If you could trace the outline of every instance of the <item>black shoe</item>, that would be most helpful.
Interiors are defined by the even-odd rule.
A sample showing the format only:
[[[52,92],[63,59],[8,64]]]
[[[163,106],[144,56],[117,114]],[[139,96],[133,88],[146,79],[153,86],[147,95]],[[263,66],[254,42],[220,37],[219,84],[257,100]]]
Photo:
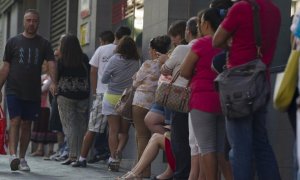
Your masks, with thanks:
[[[92,158],[94,159],[90,159],[87,163],[92,164],[100,161],[101,160],[105,160],[103,161],[109,160],[107,159],[111,156],[110,155],[109,153],[102,153],[104,154],[97,155]]]
[[[74,162],[76,161],[74,160],[68,159],[64,161],[60,164],[63,165],[69,165]]]
[[[104,160],[105,161],[109,159],[110,155],[110,153],[108,152],[106,153],[100,154],[99,157],[100,160]]]
[[[55,158],[55,161],[64,161],[68,159],[68,155],[64,155],[66,156],[59,156]]]
[[[95,163],[100,161],[100,157],[101,156],[97,155],[92,158],[93,159],[88,160],[88,163],[91,164]]]
[[[86,167],[87,165],[87,164],[86,160],[80,161],[78,160],[76,161],[71,164],[73,168],[74,167]]]

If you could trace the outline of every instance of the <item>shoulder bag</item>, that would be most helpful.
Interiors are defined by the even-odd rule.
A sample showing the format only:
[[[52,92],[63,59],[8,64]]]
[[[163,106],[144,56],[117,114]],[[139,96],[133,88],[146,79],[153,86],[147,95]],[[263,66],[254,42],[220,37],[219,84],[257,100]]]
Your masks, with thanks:
[[[132,119],[132,104],[136,88],[132,86],[128,88],[127,88],[124,90],[122,95],[120,99],[116,105],[115,104],[115,109],[117,113],[125,119],[130,120]]]
[[[172,79],[171,82],[162,82],[158,87],[155,94],[155,103],[166,107],[169,109],[179,112],[181,112],[185,113],[189,112],[189,104],[190,94],[191,92],[189,86],[189,82],[185,87],[181,86],[178,86],[173,84],[179,76],[180,72],[179,70]]]
[[[136,88],[141,84],[137,84],[135,88],[132,84],[132,86],[127,88],[124,90],[120,99],[115,106],[115,111],[121,116],[125,119],[130,120],[132,120],[132,107],[133,99],[135,94]],[[146,79],[147,76],[145,76],[141,81],[140,83],[142,83],[144,79]],[[134,77],[136,75],[135,73]]]

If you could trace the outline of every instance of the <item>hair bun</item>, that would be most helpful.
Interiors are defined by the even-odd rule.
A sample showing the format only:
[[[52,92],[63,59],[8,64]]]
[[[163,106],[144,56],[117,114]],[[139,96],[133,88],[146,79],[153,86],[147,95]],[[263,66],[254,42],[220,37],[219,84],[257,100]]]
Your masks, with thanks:
[[[218,9],[219,14],[223,19],[225,17],[227,13],[227,9]]]

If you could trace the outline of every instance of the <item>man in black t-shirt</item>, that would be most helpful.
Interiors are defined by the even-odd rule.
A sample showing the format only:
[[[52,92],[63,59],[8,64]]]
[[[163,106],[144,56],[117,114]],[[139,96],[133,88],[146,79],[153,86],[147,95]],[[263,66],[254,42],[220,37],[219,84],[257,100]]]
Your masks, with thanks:
[[[0,90],[1,90],[6,81],[6,86],[5,90],[8,110],[10,118],[9,137],[10,168],[13,170],[31,171],[25,159],[26,151],[30,140],[31,132],[31,122],[39,118],[41,98],[41,68],[44,60],[48,61],[48,66],[52,82],[52,83],[50,88],[53,94],[56,89],[56,76],[55,78],[56,65],[54,59],[54,55],[50,43],[41,36],[37,34],[39,23],[39,14],[36,10],[30,9],[25,11],[24,20],[24,32],[9,39],[6,45],[3,59],[4,63],[0,71]],[[20,142],[19,159],[16,154],[18,142]],[[2,100],[2,92],[0,91],[0,103]]]

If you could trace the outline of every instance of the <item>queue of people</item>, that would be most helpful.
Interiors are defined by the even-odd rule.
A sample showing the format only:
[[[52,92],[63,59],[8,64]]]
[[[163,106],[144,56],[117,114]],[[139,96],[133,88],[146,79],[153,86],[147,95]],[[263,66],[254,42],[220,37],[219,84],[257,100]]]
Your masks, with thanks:
[[[280,12],[272,2],[264,0],[242,0],[234,3],[229,0],[213,0],[210,6],[200,11],[197,16],[191,18],[187,21],[176,21],[169,26],[168,35],[159,35],[149,41],[149,60],[142,62],[135,43],[131,36],[131,30],[125,26],[118,27],[115,33],[105,30],[101,35],[101,43],[90,60],[82,51],[78,38],[71,34],[66,34],[61,37],[56,53],[57,62],[49,42],[37,34],[39,15],[36,10],[26,10],[24,17],[24,32],[10,39],[5,47],[4,64],[0,71],[0,90],[6,82],[5,96],[10,117],[9,140],[10,167],[12,171],[18,170],[31,171],[24,157],[30,140],[39,143],[37,149],[32,155],[44,155],[43,147],[46,143],[38,138],[36,134],[48,135],[48,148],[47,157],[54,154],[53,143],[59,141],[59,153],[55,154],[58,159],[64,154],[62,165],[70,165],[75,168],[87,167],[87,157],[96,133],[103,133],[108,126],[108,145],[109,149],[108,170],[118,172],[124,149],[127,142],[131,123],[135,129],[137,164],[124,175],[116,178],[123,180],[151,178],[151,164],[160,149],[164,150],[168,163],[166,170],[161,175],[156,175],[151,179],[198,180],[218,180],[222,176],[227,180],[253,180],[255,172],[260,180],[270,179],[275,180],[280,179],[278,167],[272,148],[269,143],[265,126],[267,101],[260,109],[245,117],[239,118],[229,118],[222,113],[219,93],[214,86],[214,80],[219,74],[211,68],[214,58],[225,50],[227,53],[226,68],[229,69],[251,61],[256,58],[257,53],[254,29],[255,29],[253,5],[259,6],[260,31],[263,43],[260,50],[262,61],[269,67],[274,55],[280,24]],[[189,86],[191,93],[188,112],[171,109],[155,102],[155,95],[157,88],[161,83],[171,81],[178,86]],[[125,89],[131,87],[135,88],[132,106],[132,122],[117,113],[115,107]],[[57,134],[54,141],[49,137],[53,131],[49,131],[59,115],[61,129],[55,127]],[[36,127],[42,122],[50,125],[40,132],[41,128],[35,128],[31,137],[31,125],[33,121]],[[51,91],[53,102],[48,103],[44,96]],[[41,88],[41,71],[42,65],[47,67],[42,78]],[[225,144],[228,137],[230,152],[225,151]],[[17,155],[17,145],[20,141],[20,151]],[[92,99],[91,108],[89,110],[89,99]],[[57,104],[55,114],[53,101]],[[2,99],[2,92],[0,92],[0,103]],[[224,157],[229,156],[230,161]]]

